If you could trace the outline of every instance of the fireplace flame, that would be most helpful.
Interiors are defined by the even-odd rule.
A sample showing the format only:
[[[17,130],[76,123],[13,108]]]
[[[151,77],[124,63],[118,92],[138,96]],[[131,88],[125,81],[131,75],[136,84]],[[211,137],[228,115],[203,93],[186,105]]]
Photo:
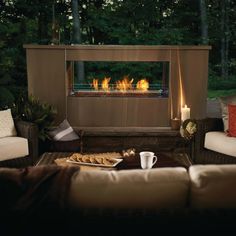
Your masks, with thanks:
[[[111,86],[109,83],[110,83],[111,77],[104,77],[104,79],[102,80],[100,89],[104,91],[110,91],[110,90],[115,88],[115,89],[120,91],[122,92],[126,92],[126,91],[135,89],[135,85],[134,87],[133,84],[134,79],[129,79],[129,77],[127,76],[123,76],[125,77],[121,80],[116,81],[116,84]],[[136,85],[136,89],[144,92],[148,90],[149,88],[149,82],[146,80],[148,79],[142,79],[138,81]],[[91,86],[97,91],[98,89],[99,91],[99,80],[97,79],[93,79]]]
[[[147,91],[149,88],[149,83],[146,79],[142,79],[138,81],[136,85],[136,87],[138,90]]]
[[[126,91],[132,89],[133,87],[132,85],[133,79],[129,80],[128,76],[125,76],[123,79],[116,82],[116,89],[122,91]]]
[[[99,87],[98,80],[99,79],[93,79],[92,86],[95,90],[98,90],[98,85]]]
[[[110,77],[105,77],[102,81],[101,85],[102,89],[102,90],[107,91],[109,91],[110,90],[109,83],[111,79]]]

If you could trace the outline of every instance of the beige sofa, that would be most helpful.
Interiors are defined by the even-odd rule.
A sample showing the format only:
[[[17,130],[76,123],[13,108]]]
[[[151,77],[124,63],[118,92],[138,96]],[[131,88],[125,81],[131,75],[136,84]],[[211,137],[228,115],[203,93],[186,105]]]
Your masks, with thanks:
[[[236,165],[197,165],[190,167],[189,172],[185,169],[180,167],[176,168],[165,168],[146,170],[101,171],[83,171],[74,174],[72,178],[69,197],[71,208],[131,208],[135,209],[142,208],[158,209],[175,208],[227,208],[236,207]]]
[[[9,224],[6,229],[7,233],[20,232],[32,236],[32,232],[40,234],[67,235],[164,235],[186,235],[203,235],[216,234],[225,235],[229,233],[236,233],[235,225],[236,209],[236,165],[197,165],[190,167],[189,171],[181,167],[173,168],[159,168],[148,170],[96,171],[79,171],[78,167],[40,166],[24,169],[12,169],[0,168],[0,183],[2,192],[0,196],[0,222],[1,232],[4,232],[4,227]]]

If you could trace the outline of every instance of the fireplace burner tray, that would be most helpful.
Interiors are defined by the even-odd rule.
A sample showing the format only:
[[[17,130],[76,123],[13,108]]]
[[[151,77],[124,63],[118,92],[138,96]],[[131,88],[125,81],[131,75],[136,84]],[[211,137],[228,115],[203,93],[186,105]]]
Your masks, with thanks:
[[[144,92],[140,91],[127,91],[123,92],[119,91],[81,91],[77,92],[73,92],[69,95],[75,97],[145,97],[152,97],[163,98],[167,98],[168,96],[168,92],[164,91],[148,91]]]

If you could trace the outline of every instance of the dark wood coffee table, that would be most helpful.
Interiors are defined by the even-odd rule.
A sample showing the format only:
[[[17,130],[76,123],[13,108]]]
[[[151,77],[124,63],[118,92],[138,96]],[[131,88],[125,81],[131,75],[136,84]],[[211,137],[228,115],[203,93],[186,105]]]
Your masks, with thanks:
[[[157,153],[156,155],[158,159],[153,168],[172,167],[184,167],[188,169],[192,164],[187,154],[183,153],[171,153],[173,154],[167,153]],[[53,161],[59,158],[64,158],[69,156],[73,154],[74,153],[62,152],[45,152],[41,157],[39,161],[36,165],[38,166],[43,165],[48,165],[57,164]],[[128,157],[124,158],[122,162],[117,165],[115,169],[119,170],[130,169],[141,169],[141,167],[139,155],[137,155],[133,157]]]
[[[157,162],[154,164],[153,168],[173,167],[184,167],[188,169],[192,164],[187,155],[188,154],[175,154],[175,156],[165,153],[158,153],[156,154],[157,158]],[[119,170],[126,169],[141,169],[141,164],[139,155],[137,155],[133,157],[124,158],[122,162],[117,165],[117,169]]]

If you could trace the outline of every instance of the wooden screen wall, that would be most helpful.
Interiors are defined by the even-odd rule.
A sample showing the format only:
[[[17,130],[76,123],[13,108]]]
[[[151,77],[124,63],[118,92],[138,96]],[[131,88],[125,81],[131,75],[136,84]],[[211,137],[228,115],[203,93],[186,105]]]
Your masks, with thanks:
[[[57,45],[53,46],[47,45],[23,45],[26,49],[27,61],[28,87],[28,92],[38,98],[43,102],[47,102],[55,106],[58,109],[57,124],[67,117],[72,126],[82,127],[165,127],[170,125],[170,118],[176,117],[180,117],[181,102],[191,108],[191,118],[204,118],[206,114],[207,82],[208,78],[208,62],[209,46],[120,46],[89,45],[73,46]],[[74,97],[68,96],[66,72],[66,61],[78,61],[76,60],[87,61],[169,61],[169,88],[170,90],[168,98],[134,98],[122,97],[118,98],[106,97]]]

